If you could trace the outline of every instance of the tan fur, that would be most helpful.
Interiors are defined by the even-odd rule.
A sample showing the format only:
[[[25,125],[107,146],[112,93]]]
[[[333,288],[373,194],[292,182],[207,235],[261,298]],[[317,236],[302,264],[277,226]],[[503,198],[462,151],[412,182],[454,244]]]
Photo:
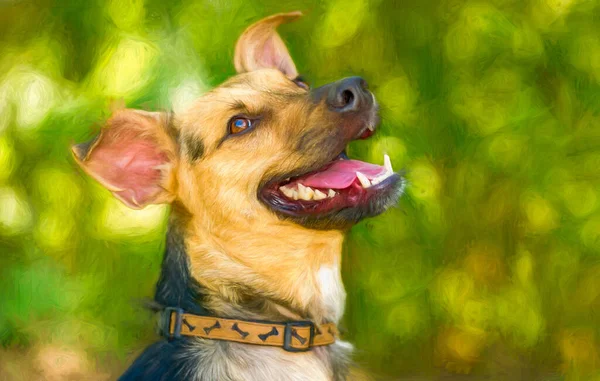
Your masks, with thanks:
[[[182,162],[177,169],[178,188],[177,198],[190,215],[185,228],[186,243],[194,276],[206,287],[232,301],[236,301],[236,285],[241,284],[270,299],[284,303],[303,315],[308,315],[316,321],[333,320],[334,315],[326,316],[327,306],[323,305],[316,274],[323,265],[339,266],[343,234],[338,231],[322,231],[310,230],[292,222],[282,221],[259,202],[256,195],[260,181],[276,170],[281,173],[306,165],[312,165],[311,159],[293,149],[294,137],[311,128],[323,128],[319,118],[313,122],[302,111],[305,91],[288,80],[278,71],[269,69],[251,73],[253,78],[244,78],[244,84],[229,88],[227,83],[201,98],[187,114],[180,116],[177,121],[181,134],[189,134],[201,137],[207,147],[204,158],[198,163]],[[270,120],[264,120],[253,136],[235,137],[214,148],[224,131],[206,129],[202,126],[225,126],[231,114],[228,107],[231,98],[243,100],[250,112],[264,108],[265,102],[278,111]],[[277,93],[285,96],[286,103],[270,97],[269,93]]]
[[[188,111],[175,116],[126,110],[119,111],[110,120],[100,136],[124,123],[151,137],[168,155],[169,160],[160,170],[162,174],[161,192],[153,202],[173,202],[171,224],[179,226],[190,262],[192,276],[203,286],[206,307],[218,316],[275,320],[310,319],[317,323],[338,322],[343,312],[345,296],[340,274],[343,233],[337,230],[314,230],[278,217],[258,200],[257,192],[265,180],[297,170],[320,167],[333,159],[346,144],[339,136],[338,120],[322,105],[313,105],[306,90],[292,81],[296,74],[295,67],[274,27],[296,17],[298,13],[271,16],[249,28],[240,39],[236,48],[236,67],[241,73],[198,99]],[[196,340],[199,350],[189,352],[205,364],[191,379],[208,379],[222,371],[230,375],[232,380],[322,380],[343,379],[345,374],[335,374],[332,357],[348,355],[352,346],[341,341],[329,347],[298,354],[285,352],[278,348],[260,347],[250,348],[243,344]],[[262,115],[259,124],[251,133],[227,137],[228,120],[235,114]],[[284,60],[273,67],[265,67],[260,49],[266,42]],[[203,153],[200,160],[191,160],[189,151],[194,142],[202,142]],[[74,151],[79,163],[87,170],[86,158],[94,147],[87,152]],[[300,150],[297,146],[301,136],[312,137]]]

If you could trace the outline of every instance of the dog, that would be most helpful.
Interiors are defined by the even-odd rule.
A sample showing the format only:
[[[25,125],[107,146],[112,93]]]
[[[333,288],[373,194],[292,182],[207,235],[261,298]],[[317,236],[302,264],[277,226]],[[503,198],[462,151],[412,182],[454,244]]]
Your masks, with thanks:
[[[340,339],[336,327],[344,312],[345,294],[340,272],[343,233],[362,219],[378,215],[397,202],[406,184],[401,174],[394,171],[387,155],[382,166],[349,159],[344,152],[349,142],[370,137],[378,125],[378,105],[364,80],[355,76],[312,89],[302,81],[285,45],[276,30],[279,25],[299,18],[300,12],[276,14],[252,24],[237,40],[234,62],[238,74],[199,98],[184,112],[178,114],[124,109],[116,110],[92,141],[72,146],[76,162],[121,201],[135,210],[150,204],[170,203],[171,207],[165,254],[154,300],[162,308],[160,326],[164,339],[146,348],[119,380],[344,380],[352,378],[351,345]]]

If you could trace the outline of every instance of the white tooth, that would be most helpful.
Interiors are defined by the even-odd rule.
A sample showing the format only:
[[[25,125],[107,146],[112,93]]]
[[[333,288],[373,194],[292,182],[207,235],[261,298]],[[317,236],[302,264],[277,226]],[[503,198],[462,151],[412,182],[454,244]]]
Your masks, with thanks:
[[[371,179],[371,184],[374,185],[375,185],[381,182],[389,177],[393,175],[393,172],[386,171],[386,172],[372,180]]]
[[[386,168],[387,172],[393,173],[393,170],[390,158],[387,154],[384,154],[384,167]]]
[[[299,183],[298,184],[298,198],[301,199],[305,199],[306,189],[307,188],[303,185]]]
[[[300,199],[307,200],[312,200],[312,199],[314,195],[314,190],[299,183],[298,184],[298,196]]]
[[[279,188],[279,189],[285,196],[289,198],[293,198],[293,194],[294,190],[285,186],[283,186]]]
[[[292,199],[294,200],[298,200],[299,196],[298,191],[296,190],[292,190]]]
[[[314,195],[313,199],[316,200],[322,200],[328,197],[327,196],[327,195],[319,190],[317,189],[314,190]]]
[[[363,188],[367,188],[371,186],[371,182],[369,180],[365,175],[360,172],[356,172],[357,177],[359,180]]]
[[[306,194],[308,198],[305,199],[310,200],[312,200],[314,196],[315,192],[314,191],[311,187],[306,187]]]
[[[374,131],[375,130],[375,126],[373,124],[369,124],[368,127],[368,128],[370,131]]]
[[[332,198],[336,196],[336,192],[334,190],[330,189],[328,190],[328,194],[327,194],[329,198]]]

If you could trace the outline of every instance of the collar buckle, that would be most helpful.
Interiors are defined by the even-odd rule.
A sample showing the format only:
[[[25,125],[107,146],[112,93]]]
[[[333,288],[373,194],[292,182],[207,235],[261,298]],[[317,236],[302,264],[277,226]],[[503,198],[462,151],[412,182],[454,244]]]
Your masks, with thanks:
[[[311,321],[294,321],[285,323],[284,336],[283,349],[288,352],[305,352],[311,350],[313,343],[316,328],[314,323]],[[308,338],[304,338],[299,336],[295,328],[305,328],[310,327],[310,334]],[[301,347],[293,346],[292,341],[294,338],[298,341],[304,346]],[[308,340],[308,345],[305,345],[301,340]]]
[[[163,311],[161,328],[163,335],[167,337],[169,340],[181,338],[181,331],[183,319],[184,309],[177,307],[166,307]],[[175,313],[175,321],[173,329],[173,333],[170,332],[171,324],[171,320],[173,316],[173,313]]]

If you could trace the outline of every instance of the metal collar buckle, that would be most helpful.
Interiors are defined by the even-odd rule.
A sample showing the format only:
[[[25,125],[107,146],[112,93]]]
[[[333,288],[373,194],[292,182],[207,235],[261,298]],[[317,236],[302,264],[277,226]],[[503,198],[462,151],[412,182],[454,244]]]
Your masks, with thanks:
[[[177,339],[181,338],[181,330],[184,310],[182,308],[174,307],[167,307],[163,309],[162,326],[161,328],[163,333],[169,340],[173,339]],[[171,319],[173,315],[173,312],[175,312],[175,322],[174,326],[173,333],[170,332],[171,323]]]
[[[289,352],[305,352],[310,350],[312,346],[315,335],[315,324],[310,321],[296,321],[292,322],[285,322],[284,336],[283,349]],[[308,338],[304,338],[298,334],[294,328],[304,328],[309,326],[310,330],[310,334]],[[292,338],[296,338],[303,346],[308,339],[308,346],[300,348],[292,346]]]

